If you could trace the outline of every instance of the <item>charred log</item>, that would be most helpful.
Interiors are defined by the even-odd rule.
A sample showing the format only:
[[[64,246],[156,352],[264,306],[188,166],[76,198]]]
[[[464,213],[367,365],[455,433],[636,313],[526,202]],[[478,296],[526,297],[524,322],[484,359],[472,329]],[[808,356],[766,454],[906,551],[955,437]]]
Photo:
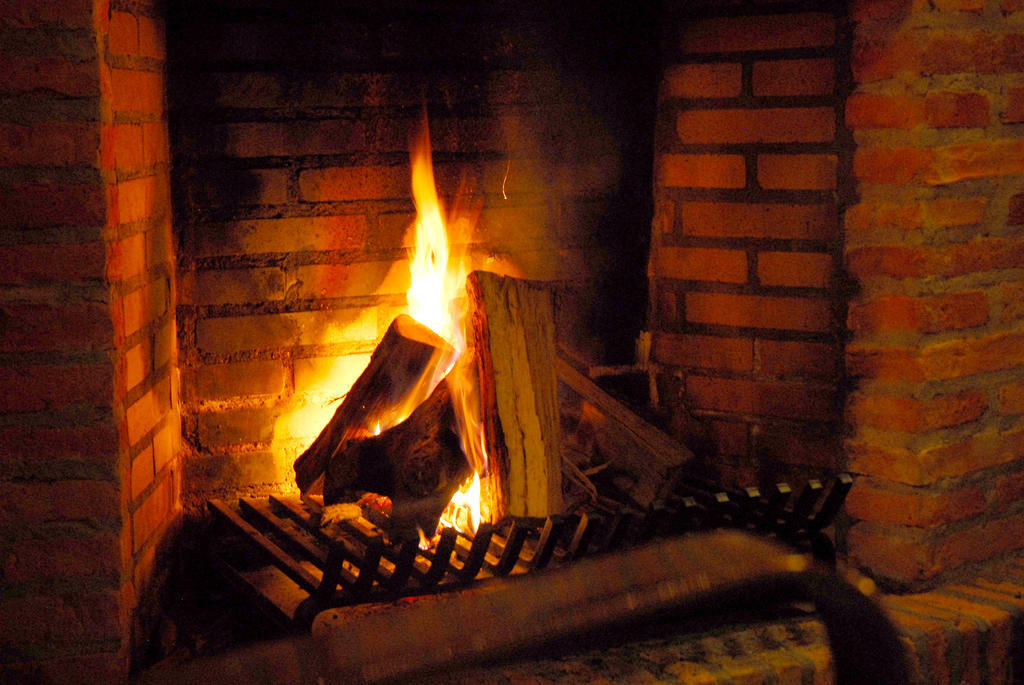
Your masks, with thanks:
[[[472,474],[472,470],[461,450],[448,383],[443,380],[405,421],[374,436],[349,439],[341,451],[332,457],[326,469],[324,484],[324,504],[355,501],[364,491],[388,496],[392,502],[390,521],[392,532],[420,527],[425,531],[430,532],[457,488]]]
[[[294,465],[297,485],[303,493],[310,491],[323,475],[335,456],[344,451],[352,441],[367,437],[375,424],[389,425],[396,407],[415,406],[431,391],[429,380],[439,368],[443,368],[451,362],[454,351],[440,336],[405,314],[396,317],[375,350],[366,368],[355,382],[332,417],[312,444],[299,456]]]

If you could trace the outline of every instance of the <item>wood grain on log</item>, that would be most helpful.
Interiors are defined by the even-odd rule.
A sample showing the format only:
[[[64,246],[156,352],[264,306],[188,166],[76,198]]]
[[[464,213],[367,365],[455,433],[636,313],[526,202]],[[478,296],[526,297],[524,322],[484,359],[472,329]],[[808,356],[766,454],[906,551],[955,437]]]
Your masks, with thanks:
[[[550,291],[540,285],[476,270],[467,279],[473,347],[476,358],[480,388],[481,421],[489,463],[483,494],[492,522],[509,515],[542,517],[561,512],[562,506],[560,433],[555,368],[554,301]]]
[[[556,362],[558,380],[576,392],[584,401],[580,420],[587,422],[600,451],[612,460],[612,466],[631,475],[634,483],[624,491],[643,509],[671,489],[675,482],[675,476],[683,466],[695,458],[691,451],[638,416],[559,356]]]

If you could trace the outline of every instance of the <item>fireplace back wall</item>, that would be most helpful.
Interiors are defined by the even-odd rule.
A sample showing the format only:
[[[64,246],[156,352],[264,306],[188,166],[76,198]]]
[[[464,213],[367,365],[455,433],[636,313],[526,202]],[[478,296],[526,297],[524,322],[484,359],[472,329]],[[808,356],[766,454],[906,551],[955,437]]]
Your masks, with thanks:
[[[591,5],[552,10],[535,3],[495,3],[468,9],[455,3],[307,4],[236,2],[171,4],[168,41],[175,212],[180,280],[177,313],[181,345],[184,437],[191,453],[185,458],[184,506],[194,508],[212,494],[291,486],[291,461],[328,420],[335,399],[347,390],[390,321],[403,308],[408,279],[406,230],[413,220],[408,149],[427,106],[440,194],[450,200],[459,187],[483,207],[472,247],[474,266],[551,282],[558,294],[560,339],[593,362],[632,361],[633,343],[644,322],[646,241],[649,233],[653,110],[657,80],[653,21],[638,10],[617,11]]]

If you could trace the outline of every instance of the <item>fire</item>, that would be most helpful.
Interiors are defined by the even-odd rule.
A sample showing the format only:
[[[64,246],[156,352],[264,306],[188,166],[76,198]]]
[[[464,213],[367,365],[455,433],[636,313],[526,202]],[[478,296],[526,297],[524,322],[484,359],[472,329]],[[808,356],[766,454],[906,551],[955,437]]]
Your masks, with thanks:
[[[447,519],[443,516],[440,525],[453,526],[465,532],[475,532],[480,522],[480,475],[486,470],[486,456],[482,447],[476,378],[468,364],[455,364],[466,349],[464,322],[468,307],[464,291],[470,263],[464,248],[453,250],[450,240],[451,229],[444,219],[443,207],[438,197],[434,177],[428,129],[424,120],[423,129],[414,146],[412,157],[412,192],[417,215],[413,228],[414,237],[410,260],[410,286],[407,292],[408,314],[445,339],[456,352],[451,362],[438,364],[433,378],[425,379],[429,390],[448,375],[463,451],[474,468],[474,475],[460,487],[446,510]],[[454,211],[449,223],[466,229],[471,223]]]

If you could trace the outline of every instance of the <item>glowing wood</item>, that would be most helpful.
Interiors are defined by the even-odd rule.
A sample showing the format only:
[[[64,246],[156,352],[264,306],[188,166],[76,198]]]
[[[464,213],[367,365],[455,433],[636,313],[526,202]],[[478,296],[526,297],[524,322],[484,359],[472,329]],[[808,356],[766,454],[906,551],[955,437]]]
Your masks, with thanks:
[[[540,517],[561,512],[563,506],[561,482],[561,453],[555,360],[554,304],[551,291],[529,282],[478,271],[470,274],[467,281],[473,347],[477,365],[481,405],[481,424],[489,462],[483,496],[493,521],[511,515]]]
[[[423,379],[430,378],[438,368],[448,366],[453,354],[451,347],[439,336],[407,315],[400,315],[394,320],[375,350],[366,368],[355,382],[330,420],[309,448],[300,455],[294,464],[297,484],[302,492],[308,492],[316,485],[334,457],[345,450],[349,443],[369,436],[375,426],[388,426],[394,423],[393,416],[397,407],[416,407],[432,389]]]
[[[473,472],[462,452],[456,431],[450,392],[447,381],[442,381],[406,420],[378,435],[349,441],[343,449],[333,457],[327,467],[324,482],[324,500],[326,504],[355,501],[365,490],[390,497],[393,505],[389,523],[390,533],[414,533],[417,526],[430,534],[455,491]]]

